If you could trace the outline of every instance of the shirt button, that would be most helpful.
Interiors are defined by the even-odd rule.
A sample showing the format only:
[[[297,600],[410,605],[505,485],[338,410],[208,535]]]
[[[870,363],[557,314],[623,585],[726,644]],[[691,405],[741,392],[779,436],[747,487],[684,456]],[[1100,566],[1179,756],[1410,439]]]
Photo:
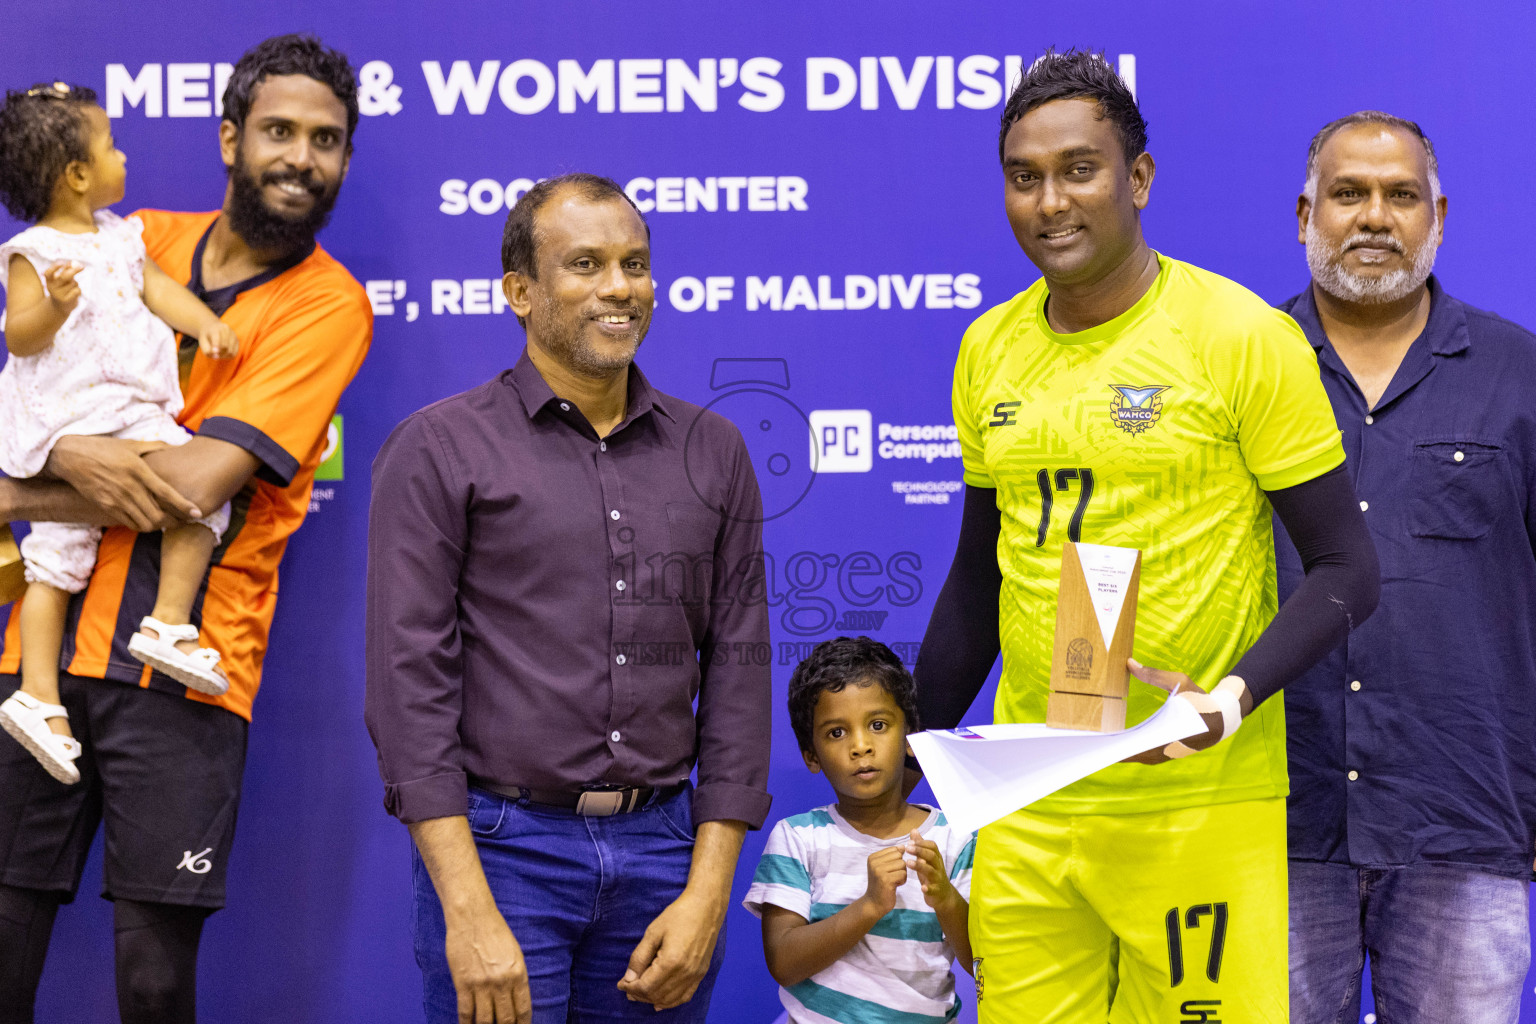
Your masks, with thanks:
[[[599,447],[600,451],[606,452],[607,448],[606,441],[600,441]]]
[[[610,739],[614,742],[620,742],[622,739],[621,731],[615,730],[610,734]]]
[[[560,408],[564,411],[569,411],[571,406],[567,403],[562,401],[560,404]]]
[[[625,590],[626,584],[624,580],[619,580],[616,584],[616,588],[620,591]]]
[[[1358,503],[1362,512],[1368,510],[1369,506],[1367,501],[1362,500]]]
[[[1454,461],[1459,462],[1463,461],[1465,457],[1462,451],[1459,450],[1454,453]]]
[[[620,519],[620,512],[616,509],[610,511],[610,516],[612,520],[616,520]]]
[[[1348,781],[1355,781],[1359,778],[1358,772],[1354,770],[1350,770],[1347,775]]]
[[[1361,688],[1361,683],[1358,679],[1350,683],[1350,689],[1353,691],[1359,691]]]
[[[1366,415],[1363,422],[1367,425],[1373,424],[1374,420],[1372,415]]]
[[[621,653],[616,656],[616,663],[621,666],[625,664],[627,660],[626,656]]]

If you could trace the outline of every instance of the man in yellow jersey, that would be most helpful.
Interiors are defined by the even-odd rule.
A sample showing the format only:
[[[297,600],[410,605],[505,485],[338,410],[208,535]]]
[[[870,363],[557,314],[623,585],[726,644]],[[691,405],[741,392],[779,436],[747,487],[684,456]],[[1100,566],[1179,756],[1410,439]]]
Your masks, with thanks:
[[[1208,732],[1093,775],[983,830],[977,846],[971,925],[982,1022],[1278,1022],[1287,1020],[1285,799],[1287,786],[1283,707],[1275,695],[1374,610],[1379,584],[1376,558],[1343,463],[1345,452],[1310,347],[1293,321],[1235,283],[1150,250],[1139,226],[1155,172],[1136,100],[1099,53],[1047,53],[1023,77],[1004,110],[1000,143],[1008,218],[1021,247],[1043,279],[975,321],[962,340],[952,391],[967,484],[959,548],[930,623],[917,666],[920,713],[930,727],[952,726],[967,711],[1001,650],[1003,666],[994,715],[999,723],[1044,721],[1062,546],[1066,539],[1139,548],[1143,554],[1128,722],[1145,720],[1176,689],[1203,713]],[[1271,505],[1301,549],[1307,578],[1277,615]]]

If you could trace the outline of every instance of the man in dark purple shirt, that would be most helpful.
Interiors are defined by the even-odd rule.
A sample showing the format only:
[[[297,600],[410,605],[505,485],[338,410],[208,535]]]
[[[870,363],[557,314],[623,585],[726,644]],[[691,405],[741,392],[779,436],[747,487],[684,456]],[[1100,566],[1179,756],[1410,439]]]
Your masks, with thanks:
[[[504,294],[527,333],[527,349],[513,368],[479,388],[422,409],[397,427],[375,462],[370,527],[366,718],[379,752],[387,808],[409,826],[415,845],[415,940],[429,1021],[567,1021],[590,1017],[703,1022],[719,960],[718,937],[744,832],[766,818],[771,690],[768,669],[755,656],[769,641],[762,583],[761,498],[746,447],[728,420],[653,389],[632,361],[654,309],[647,226],[617,184],[591,175],[569,175],[537,184],[510,213],[503,243]]]
[[[1530,957],[1529,883],[1536,824],[1536,478],[1536,337],[1521,327],[1454,299],[1431,274],[1446,215],[1432,146],[1416,123],[1366,110],[1326,125],[1312,143],[1298,214],[1312,279],[1310,287],[1283,305],[1311,340],[1343,435],[1348,467],[1381,561],[1382,591],[1377,613],[1285,692],[1292,791],[1289,806],[1291,1019],[1299,1024],[1357,1020],[1366,954],[1379,1015],[1395,1022],[1516,1022]],[[1276,530],[1280,597],[1301,581],[1301,560],[1282,530]]]

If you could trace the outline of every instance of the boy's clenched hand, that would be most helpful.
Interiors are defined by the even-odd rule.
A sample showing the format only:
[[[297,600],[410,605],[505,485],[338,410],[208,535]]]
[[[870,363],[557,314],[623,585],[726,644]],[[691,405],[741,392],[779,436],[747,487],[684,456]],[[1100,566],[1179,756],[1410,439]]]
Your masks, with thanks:
[[[870,855],[867,861],[868,887],[863,899],[881,917],[893,910],[896,904],[896,890],[907,880],[907,866],[905,860],[906,846],[897,845],[883,848]]]
[[[937,911],[944,909],[962,898],[949,879],[942,855],[936,843],[923,837],[916,829],[910,833],[910,842],[903,848],[917,872],[927,905]]]

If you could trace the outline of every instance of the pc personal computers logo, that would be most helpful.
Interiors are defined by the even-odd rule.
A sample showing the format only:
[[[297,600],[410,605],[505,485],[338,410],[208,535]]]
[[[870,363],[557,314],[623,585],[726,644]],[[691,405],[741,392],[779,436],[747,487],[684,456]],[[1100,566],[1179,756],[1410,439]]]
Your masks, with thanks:
[[[871,411],[861,409],[842,409],[838,410],[814,410],[810,414],[812,464],[816,473],[857,473],[868,472],[872,470],[874,445]]]

